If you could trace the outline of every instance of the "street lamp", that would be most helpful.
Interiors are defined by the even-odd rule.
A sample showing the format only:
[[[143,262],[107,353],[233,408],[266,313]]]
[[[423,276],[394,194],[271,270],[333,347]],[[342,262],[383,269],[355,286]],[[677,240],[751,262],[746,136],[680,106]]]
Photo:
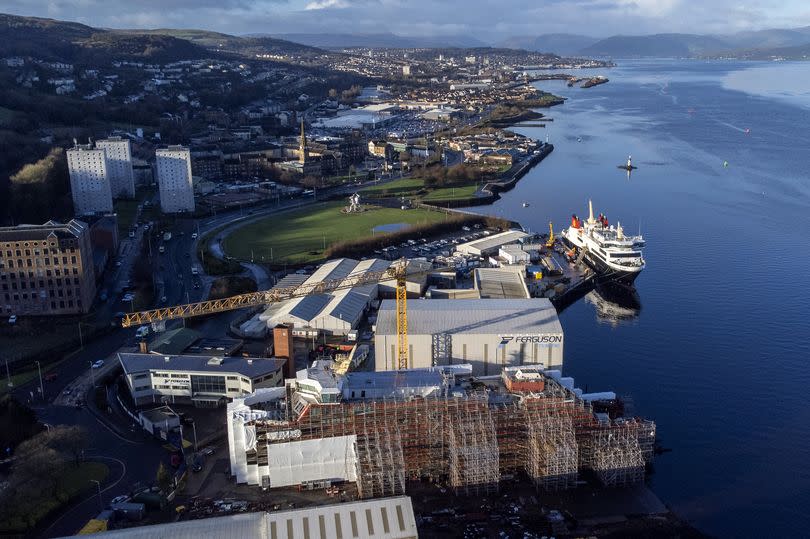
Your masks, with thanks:
[[[96,483],[98,491],[99,507],[101,512],[104,510],[101,491],[100,484],[99,480],[95,480],[91,479],[90,482]]]
[[[43,400],[45,399],[43,382],[41,372],[41,368],[40,363],[39,361],[35,361],[38,371],[40,386],[40,390]]]

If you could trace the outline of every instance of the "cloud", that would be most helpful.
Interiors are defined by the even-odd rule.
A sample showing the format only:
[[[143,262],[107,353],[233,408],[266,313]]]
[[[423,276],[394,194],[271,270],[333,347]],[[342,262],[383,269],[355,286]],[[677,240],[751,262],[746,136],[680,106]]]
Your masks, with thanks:
[[[350,6],[346,1],[342,0],[316,0],[309,3],[305,6],[305,10],[311,11],[312,10],[319,10],[331,8],[346,8]]]
[[[94,26],[118,28],[174,27],[207,29],[236,34],[253,33],[391,33],[414,36],[466,35],[487,42],[494,42],[515,35],[537,35],[545,33],[585,33],[600,37],[618,34],[641,34],[667,32],[722,33],[773,27],[796,27],[810,24],[810,14],[805,0],[676,0],[500,0],[495,4],[489,0],[106,0],[3,0],[0,10],[14,14],[43,16],[77,21]]]

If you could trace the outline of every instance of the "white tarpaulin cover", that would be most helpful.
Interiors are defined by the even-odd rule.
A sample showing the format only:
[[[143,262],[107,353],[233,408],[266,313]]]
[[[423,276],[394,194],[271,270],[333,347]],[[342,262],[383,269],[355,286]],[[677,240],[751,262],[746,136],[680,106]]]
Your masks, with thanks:
[[[336,437],[271,444],[268,445],[268,472],[271,488],[301,484],[303,482],[330,479],[337,479],[356,482],[356,460],[355,445],[356,435]]]

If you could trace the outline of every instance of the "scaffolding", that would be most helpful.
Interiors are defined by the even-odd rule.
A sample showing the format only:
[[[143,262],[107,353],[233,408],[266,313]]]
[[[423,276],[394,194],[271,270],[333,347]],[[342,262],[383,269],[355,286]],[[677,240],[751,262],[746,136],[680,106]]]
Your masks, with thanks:
[[[538,488],[550,491],[555,491],[573,488],[576,484],[578,468],[578,449],[571,419],[568,415],[549,416],[534,418],[528,423],[528,437],[526,467],[526,473]]]
[[[638,430],[634,424],[622,424],[607,428],[595,429],[590,435],[588,457],[588,467],[592,470],[603,485],[609,487],[625,486],[644,481],[645,463],[638,441]]]
[[[474,400],[460,403],[452,412],[448,431],[449,439],[449,484],[457,494],[480,495],[497,492],[500,479],[499,450],[493,417],[487,403]]]
[[[603,484],[610,486],[628,485],[643,480],[646,465],[653,460],[656,424],[647,420],[596,418],[590,404],[549,377],[542,392],[507,393],[486,388],[426,396],[394,397],[377,400],[358,400],[324,404],[304,400],[295,394],[289,396],[293,405],[280,407],[280,417],[274,421],[260,420],[254,424],[259,443],[254,451],[247,451],[248,463],[260,465],[267,463],[267,444],[296,439],[303,440],[355,435],[356,472],[359,494],[364,498],[403,494],[407,480],[425,480],[450,486],[459,494],[482,494],[496,492],[500,478],[506,475],[526,474],[539,489],[554,491],[574,488],[582,470],[591,469]]]
[[[384,428],[366,433],[357,439],[356,445],[357,461],[357,484],[359,496],[363,498],[372,498],[401,495],[405,493],[405,482],[404,461],[399,433]]]

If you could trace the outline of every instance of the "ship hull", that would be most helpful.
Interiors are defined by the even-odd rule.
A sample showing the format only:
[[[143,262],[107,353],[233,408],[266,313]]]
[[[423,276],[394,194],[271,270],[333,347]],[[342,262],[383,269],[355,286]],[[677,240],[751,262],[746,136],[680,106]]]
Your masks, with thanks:
[[[586,250],[582,261],[595,272],[597,284],[608,283],[613,283],[630,288],[634,286],[635,280],[641,272],[641,270],[636,271],[620,270],[609,266],[605,261]],[[566,235],[562,236],[563,241],[569,248],[573,248],[578,250],[582,248],[575,244],[568,239]]]

